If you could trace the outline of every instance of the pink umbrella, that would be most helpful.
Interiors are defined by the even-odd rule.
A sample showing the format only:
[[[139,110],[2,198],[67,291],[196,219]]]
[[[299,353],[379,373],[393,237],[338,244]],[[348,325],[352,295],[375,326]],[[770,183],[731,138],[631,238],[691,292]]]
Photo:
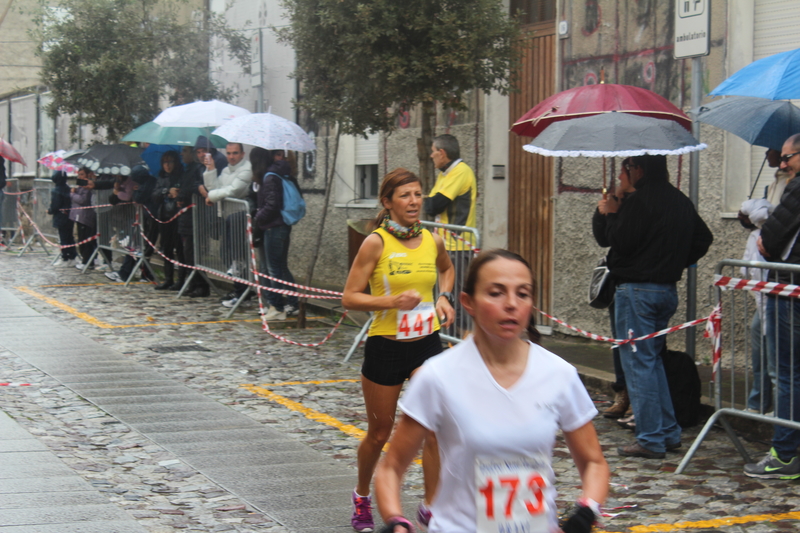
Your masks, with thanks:
[[[8,142],[1,138],[0,139],[0,155],[6,159],[12,162],[16,162],[22,164],[23,166],[27,166],[23,158],[19,152]]]
[[[55,171],[59,170],[71,174],[77,173],[78,167],[70,163],[64,161],[65,150],[56,150],[58,151],[51,152],[36,161],[49,169]]]

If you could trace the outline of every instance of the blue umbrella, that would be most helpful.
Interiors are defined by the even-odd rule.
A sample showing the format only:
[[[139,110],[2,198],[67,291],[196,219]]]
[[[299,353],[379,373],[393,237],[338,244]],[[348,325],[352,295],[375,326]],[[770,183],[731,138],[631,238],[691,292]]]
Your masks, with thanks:
[[[161,158],[164,153],[171,150],[176,151],[179,155],[181,152],[181,146],[175,145],[167,145],[151,144],[142,152],[141,156],[147,164],[152,175],[158,177],[159,172],[161,169]]]
[[[754,62],[735,73],[713,90],[710,94],[715,96],[722,95],[751,96],[776,100],[800,98],[800,49],[794,50],[773,55]]]
[[[690,111],[699,122],[709,124],[734,134],[751,144],[775,149],[780,151],[785,140],[792,135],[800,132],[800,108],[787,101],[750,97],[731,97],[710,102]]]

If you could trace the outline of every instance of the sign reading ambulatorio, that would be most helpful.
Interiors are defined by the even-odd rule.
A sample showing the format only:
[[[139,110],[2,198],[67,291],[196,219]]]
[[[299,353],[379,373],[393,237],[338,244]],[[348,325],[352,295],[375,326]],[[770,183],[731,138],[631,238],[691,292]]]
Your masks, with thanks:
[[[675,24],[674,55],[676,59],[708,55],[709,51],[710,17],[710,0],[675,0]]]

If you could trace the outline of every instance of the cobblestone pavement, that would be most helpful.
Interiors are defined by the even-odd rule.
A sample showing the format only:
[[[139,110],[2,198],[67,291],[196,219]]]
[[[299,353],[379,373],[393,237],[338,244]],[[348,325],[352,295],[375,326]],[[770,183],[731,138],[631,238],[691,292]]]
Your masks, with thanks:
[[[360,356],[343,365],[342,360],[358,329],[344,325],[325,345],[312,349],[279,342],[261,331],[253,303],[226,322],[218,298],[175,300],[175,293],[156,292],[150,284],[114,285],[97,271],[82,275],[76,268],[53,267],[41,251],[18,258],[8,253],[0,253],[0,284],[39,312],[211,398],[276,429],[352,467],[355,481],[355,455],[359,432],[367,429],[358,379]],[[0,387],[0,407],[56,453],[62,460],[152,532],[163,533],[179,530],[286,533],[287,529],[179,461],[177,457],[133,431],[5,349],[0,338],[0,382],[25,382],[32,386]],[[632,441],[632,433],[600,417],[595,422],[611,469],[614,483],[607,507],[636,506],[609,512],[622,514],[604,521],[605,531],[645,533],[651,531],[718,531],[742,533],[800,530],[799,499],[796,482],[753,480],[742,475],[743,461],[722,431],[713,430],[683,475],[673,474],[682,456],[670,453],[665,461],[619,458],[615,447]],[[559,482],[559,508],[566,509],[578,494],[579,478],[561,438],[553,459]],[[306,330],[285,329],[280,332],[291,339],[307,343],[321,340],[331,327],[317,327]],[[421,474],[415,466],[406,480],[406,491],[413,496],[421,496]],[[767,443],[746,443],[754,457],[759,457],[769,448]],[[692,428],[684,432],[684,451],[700,429]],[[608,397],[593,391],[600,408]]]

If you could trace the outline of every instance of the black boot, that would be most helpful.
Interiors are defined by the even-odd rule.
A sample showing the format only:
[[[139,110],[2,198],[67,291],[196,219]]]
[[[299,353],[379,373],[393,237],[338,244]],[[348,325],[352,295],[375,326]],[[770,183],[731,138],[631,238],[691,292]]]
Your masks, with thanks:
[[[155,290],[167,290],[171,288],[174,283],[173,279],[174,275],[174,265],[170,262],[167,261],[164,266],[165,281],[155,287]]]
[[[183,267],[179,267],[178,281],[171,286],[168,290],[175,291],[180,291],[183,287],[185,283],[186,277],[186,269]]]

